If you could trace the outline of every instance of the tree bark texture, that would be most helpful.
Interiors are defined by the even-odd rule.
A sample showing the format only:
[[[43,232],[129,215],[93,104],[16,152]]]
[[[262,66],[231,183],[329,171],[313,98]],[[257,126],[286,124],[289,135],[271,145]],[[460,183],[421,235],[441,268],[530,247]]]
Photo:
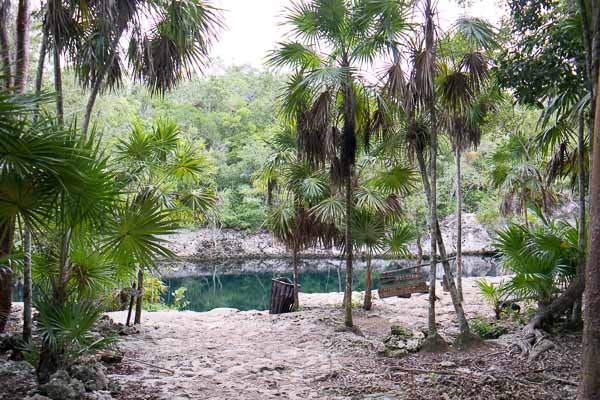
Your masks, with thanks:
[[[137,280],[139,281],[137,283],[138,291],[138,295],[136,299],[136,306],[135,313],[134,324],[141,324],[142,310],[143,303],[144,285],[144,275],[143,270],[139,267]]]
[[[0,265],[0,333],[3,333],[6,327],[12,304],[12,269],[10,265],[4,264],[6,265]],[[10,222],[0,225],[0,257],[3,258],[9,256],[12,249],[14,230],[14,223]]]
[[[579,389],[578,400],[595,400],[600,399],[600,101],[596,95],[593,153],[592,181],[590,183],[590,215],[589,219],[587,264],[585,274],[584,311],[583,348],[583,357],[582,379]],[[600,82],[600,78],[596,82]]]
[[[293,273],[294,295],[294,299],[293,310],[299,310],[299,280],[298,261],[299,263],[298,256],[298,251],[297,246],[294,245],[293,252]]]
[[[29,57],[29,50],[30,4],[30,0],[19,0],[18,7],[16,25],[16,54],[15,85],[15,89],[17,93],[22,93],[25,89],[28,75]]]
[[[344,322],[346,327],[353,327],[352,302],[353,265],[353,252],[351,226],[353,204],[352,175],[351,173],[350,176],[346,177],[346,219],[345,236],[346,268],[345,308],[345,320]]]
[[[12,85],[12,64],[10,50],[10,44],[8,32],[8,20],[10,9],[10,0],[0,0],[0,58],[2,65],[0,75],[4,75],[4,80],[3,85],[5,89],[9,89]]]
[[[456,162],[456,237],[456,261],[455,259],[457,278],[457,283],[458,297],[461,302],[463,301],[463,295],[462,280],[463,276],[462,271],[462,200],[461,177],[461,155],[460,150],[457,145],[455,156]]]
[[[367,311],[371,310],[372,306],[372,256],[370,250],[367,254],[367,261],[366,259],[367,264],[365,282],[365,295],[363,308]]]

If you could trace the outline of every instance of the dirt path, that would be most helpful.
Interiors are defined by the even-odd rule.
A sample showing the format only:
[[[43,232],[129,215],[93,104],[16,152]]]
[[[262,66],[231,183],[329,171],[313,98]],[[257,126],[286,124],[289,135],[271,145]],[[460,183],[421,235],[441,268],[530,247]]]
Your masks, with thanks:
[[[341,293],[301,295],[302,312],[272,316],[264,311],[251,311],[241,312],[231,309],[216,309],[206,313],[186,312],[157,312],[144,314],[144,323],[140,334],[127,337],[120,345],[128,352],[124,363],[129,366],[129,374],[116,376],[126,387],[128,383],[135,382],[149,388],[160,399],[283,399],[348,398],[325,394],[320,383],[329,377],[342,375],[351,370],[360,372],[360,368],[377,368],[375,349],[392,324],[399,323],[413,329],[425,328],[427,310],[427,295],[417,295],[409,299],[396,299],[376,300],[374,310],[369,313],[357,310],[354,317],[364,336],[336,331],[335,327],[341,325]],[[455,331],[452,320],[452,307],[448,293],[442,293],[438,319],[446,334]],[[466,285],[467,313],[489,314],[489,307],[483,305],[471,281]],[[128,357],[170,370],[174,373],[128,361]],[[123,321],[126,313],[110,313],[111,317],[117,321]],[[360,293],[354,297],[360,299]]]

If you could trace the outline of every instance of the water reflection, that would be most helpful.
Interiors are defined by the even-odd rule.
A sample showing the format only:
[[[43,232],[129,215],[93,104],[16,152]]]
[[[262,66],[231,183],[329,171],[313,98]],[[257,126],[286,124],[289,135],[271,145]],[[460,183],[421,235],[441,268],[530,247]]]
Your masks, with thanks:
[[[292,278],[292,269],[291,260],[286,258],[271,258],[267,259],[248,259],[188,262],[179,263],[171,270],[166,270],[161,280],[167,285],[167,290],[162,297],[165,303],[174,304],[173,292],[181,287],[186,287],[186,299],[189,303],[185,309],[197,311],[205,311],[221,307],[229,307],[244,310],[263,310],[268,308],[271,279],[277,277],[285,277]],[[301,262],[299,279],[302,293],[342,292],[345,281],[345,260],[332,259],[305,259]],[[463,256],[463,274],[468,277],[479,276],[496,276],[500,274],[496,260],[493,256]],[[374,288],[377,289],[378,277],[381,272],[413,265],[414,261],[403,260],[397,261],[373,260]],[[364,290],[365,272],[365,262],[359,258],[355,263],[353,278],[353,287],[357,290]],[[12,301],[22,301],[22,282],[16,282]],[[443,275],[442,267],[438,266],[438,279]],[[428,268],[423,268],[423,274],[428,274]]]
[[[186,298],[189,303],[186,309],[197,311],[205,311],[220,307],[229,307],[245,310],[257,309],[262,310],[268,308],[271,279],[277,277],[285,277],[292,278],[291,263],[289,259],[264,259],[262,260],[240,260],[206,261],[178,265],[176,269],[165,274],[163,280],[168,288],[162,299],[168,304],[173,304],[173,292],[180,287],[186,287]],[[304,293],[342,292],[345,280],[344,261],[337,259],[308,259],[301,262],[299,280]],[[497,261],[492,257],[466,256],[463,267],[465,276],[498,276]],[[383,271],[411,265],[415,261],[402,261],[375,260],[373,265],[374,269],[374,287],[377,288],[378,276]],[[355,290],[364,290],[365,272],[365,262],[357,259],[353,279]],[[443,276],[441,265],[438,269],[438,277]],[[423,273],[427,275],[428,269],[424,268]]]

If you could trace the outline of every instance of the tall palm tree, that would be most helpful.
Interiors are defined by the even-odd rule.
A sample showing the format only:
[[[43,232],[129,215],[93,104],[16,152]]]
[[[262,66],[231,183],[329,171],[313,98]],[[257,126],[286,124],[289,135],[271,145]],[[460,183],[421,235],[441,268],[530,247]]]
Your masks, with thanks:
[[[491,54],[490,50],[497,48],[496,35],[492,28],[484,21],[477,19],[461,18],[454,26],[443,43],[440,73],[441,77],[440,90],[441,101],[445,114],[442,118],[453,147],[456,165],[456,258],[457,284],[460,301],[463,301],[462,278],[462,201],[461,178],[461,153],[471,147],[477,147],[481,139],[481,127],[485,122],[486,115],[494,109],[501,98],[501,93],[498,89],[490,85],[488,67]],[[457,40],[461,45],[458,49],[454,48]],[[463,50],[465,42],[468,46]]]
[[[351,225],[353,204],[352,185],[356,155],[357,136],[366,133],[368,125],[361,110],[369,103],[367,99],[369,83],[361,70],[362,66],[371,64],[373,60],[390,48],[408,28],[407,4],[389,0],[311,0],[294,2],[287,10],[286,21],[290,29],[290,39],[282,43],[269,59],[270,64],[276,66],[288,66],[299,72],[299,78],[289,86],[284,96],[283,109],[292,117],[298,117],[300,149],[308,161],[320,165],[331,163],[335,182],[344,188],[346,213],[345,242],[352,243]],[[351,300],[353,259],[352,246],[346,246],[346,284],[345,327],[353,327]]]
[[[459,345],[466,344],[473,338],[456,287],[447,257],[437,218],[435,191],[438,124],[442,118],[439,110],[440,74],[443,70],[435,52],[440,46],[434,22],[435,11],[432,2],[425,0],[423,4],[424,16],[423,33],[407,44],[412,53],[408,63],[398,57],[399,50],[395,52],[393,62],[386,74],[385,90],[396,106],[398,111],[399,129],[395,129],[385,140],[387,146],[381,146],[381,151],[394,155],[401,151],[407,153],[409,159],[416,159],[421,176],[425,193],[429,207],[429,222],[432,240],[430,277],[429,332],[430,343],[436,347],[443,344],[438,334],[435,319],[435,283],[436,279],[437,249],[439,252],[444,272],[449,281],[451,298],[457,315],[461,334],[457,340]],[[468,24],[474,35],[485,37],[487,33],[487,24],[479,31],[480,24]],[[403,69],[407,65],[412,68],[406,76]],[[427,163],[427,154],[429,154],[429,167]]]

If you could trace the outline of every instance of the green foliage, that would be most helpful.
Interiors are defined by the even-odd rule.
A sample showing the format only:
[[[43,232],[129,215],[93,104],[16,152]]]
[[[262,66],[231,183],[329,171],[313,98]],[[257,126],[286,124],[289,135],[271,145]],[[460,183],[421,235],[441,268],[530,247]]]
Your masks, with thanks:
[[[498,322],[494,322],[488,321],[479,316],[476,316],[469,321],[469,325],[473,332],[483,339],[496,339],[501,336],[509,332],[509,328]]]
[[[92,327],[102,315],[103,307],[91,301],[68,301],[61,304],[54,304],[51,299],[45,298],[36,302],[35,307],[38,311],[38,329],[45,343],[49,345],[52,352],[59,357],[59,362],[63,365],[68,365],[77,357],[100,350],[114,342],[117,338],[98,336],[92,332]]]
[[[486,280],[480,279],[475,281],[476,284],[480,290],[480,294],[483,298],[485,302],[489,304],[494,310],[496,319],[500,319],[501,309],[502,303],[507,299],[507,295],[505,285],[502,280],[497,287],[496,285]]]
[[[161,302],[161,295],[166,292],[167,288],[162,281],[158,278],[152,276],[144,279],[144,302],[153,304]]]
[[[187,308],[190,303],[189,302],[186,298],[186,294],[187,288],[183,287],[178,287],[173,293],[173,304],[177,310],[183,310]]]
[[[506,284],[505,289],[506,293],[517,298],[533,300],[542,305],[546,305],[550,303],[557,293],[559,287],[564,287],[575,275],[579,254],[577,236],[577,228],[564,221],[553,222],[548,220],[538,212],[537,224],[531,227],[517,224],[511,224],[503,230],[497,231],[497,236],[493,245],[500,255],[500,265],[508,272],[515,275]]]

